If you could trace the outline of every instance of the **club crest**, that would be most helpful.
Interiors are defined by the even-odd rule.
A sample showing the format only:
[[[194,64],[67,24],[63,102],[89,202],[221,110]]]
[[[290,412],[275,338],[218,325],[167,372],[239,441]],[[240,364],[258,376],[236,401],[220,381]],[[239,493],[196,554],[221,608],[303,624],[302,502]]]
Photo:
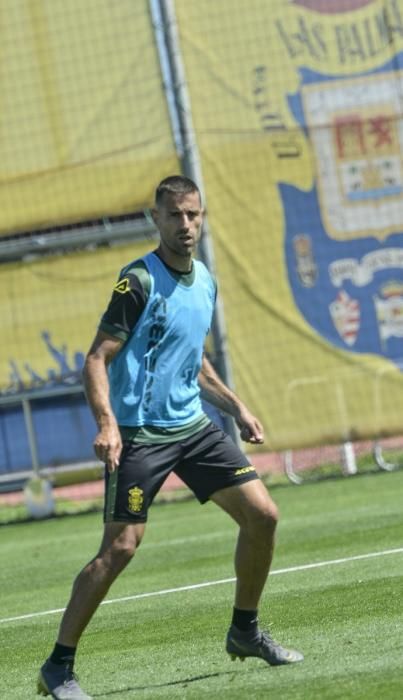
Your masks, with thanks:
[[[143,505],[144,499],[144,494],[143,490],[136,486],[130,489],[128,493],[128,508],[130,512],[137,513],[141,511]]]
[[[290,106],[310,142],[315,175],[313,187],[305,191],[287,183],[279,184],[285,215],[285,245],[289,280],[297,306],[310,325],[329,342],[350,351],[383,355],[401,365],[403,356],[403,122],[401,106],[403,102],[403,59],[400,53],[393,64],[389,64],[371,74],[342,78],[327,77],[306,69],[301,69],[300,93],[289,96]]]

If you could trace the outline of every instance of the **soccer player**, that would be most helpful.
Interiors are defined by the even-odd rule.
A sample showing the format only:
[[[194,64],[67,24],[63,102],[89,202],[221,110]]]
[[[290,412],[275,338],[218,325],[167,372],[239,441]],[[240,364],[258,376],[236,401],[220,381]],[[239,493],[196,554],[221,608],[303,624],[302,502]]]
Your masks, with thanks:
[[[37,691],[60,700],[88,700],[89,696],[80,688],[73,670],[75,652],[82,633],[115,579],[130,561],[143,538],[149,505],[172,470],[186,483],[201,503],[211,500],[229,514],[240,526],[235,556],[236,588],[232,620],[227,634],[226,650],[233,658],[255,656],[274,666],[303,660],[299,652],[283,648],[258,627],[257,609],[272,559],[277,508],[246,456],[224,432],[214,425],[203,411],[200,392],[212,405],[234,417],[244,441],[260,445],[264,439],[262,425],[239,398],[221,381],[204,354],[204,343],[210,328],[216,294],[215,282],[204,265],[193,257],[201,232],[203,213],[200,192],[193,180],[180,176],[172,176],[163,180],[157,188],[152,216],[161,237],[157,249],[123,268],[86,359],[83,376],[88,400],[99,429],[93,445],[97,456],[105,465],[106,484],[103,538],[98,552],[76,578],[53,651],[40,670]]]

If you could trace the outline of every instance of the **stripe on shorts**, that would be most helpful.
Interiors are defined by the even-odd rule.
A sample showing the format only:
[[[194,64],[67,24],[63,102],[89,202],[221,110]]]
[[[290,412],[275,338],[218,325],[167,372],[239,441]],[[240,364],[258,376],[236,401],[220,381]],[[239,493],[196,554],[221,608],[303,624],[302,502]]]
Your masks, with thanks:
[[[118,471],[115,467],[115,469],[109,476],[106,497],[105,517],[105,521],[113,521],[114,517],[115,508],[117,493]]]

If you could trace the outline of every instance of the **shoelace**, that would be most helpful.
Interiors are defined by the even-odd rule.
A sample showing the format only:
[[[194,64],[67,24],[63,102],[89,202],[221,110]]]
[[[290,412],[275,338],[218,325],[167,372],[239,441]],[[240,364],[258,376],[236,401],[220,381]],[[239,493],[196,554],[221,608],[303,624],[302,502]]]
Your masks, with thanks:
[[[72,681],[75,682],[79,681],[78,680],[78,676],[74,671],[72,666],[68,664],[66,666],[66,676],[67,676],[63,683],[64,686],[68,686]]]
[[[269,632],[265,630],[266,631],[262,631],[262,636],[261,641],[262,639],[262,645],[266,644],[268,646],[276,648],[280,648],[280,646],[273,638]]]
[[[76,674],[74,673],[73,672],[70,678],[65,680],[63,684],[63,685],[65,688],[69,688],[73,687],[73,689],[75,685],[78,681],[78,678]]]

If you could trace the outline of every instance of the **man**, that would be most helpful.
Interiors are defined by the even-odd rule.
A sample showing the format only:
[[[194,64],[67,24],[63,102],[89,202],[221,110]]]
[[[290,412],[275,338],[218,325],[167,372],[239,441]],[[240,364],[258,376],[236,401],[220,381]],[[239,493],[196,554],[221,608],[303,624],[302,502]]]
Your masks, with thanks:
[[[238,523],[240,528],[235,557],[236,589],[232,622],[227,635],[226,650],[233,657],[257,656],[274,665],[296,662],[303,658],[299,652],[284,649],[258,628],[257,610],[272,558],[277,509],[247,458],[230,439],[210,421],[203,411],[200,398],[200,389],[211,404],[234,417],[243,440],[258,444],[264,442],[262,426],[235,394],[222,383],[203,353],[204,342],[210,327],[216,293],[215,283],[204,265],[192,257],[200,237],[203,214],[199,189],[190,179],[173,175],[162,181],[157,188],[153,219],[160,233],[160,242],[157,250],[129,264],[122,271],[85,362],[84,377],[87,397],[99,429],[93,445],[96,453],[106,466],[105,526],[100,550],[78,575],[60,627],[58,639],[53,652],[40,671],[37,691],[60,700],[89,700],[78,684],[73,669],[75,650],[84,630],[112,583],[132,558],[143,537],[148,508],[169,472],[174,470],[193,491],[201,503],[211,499]]]

